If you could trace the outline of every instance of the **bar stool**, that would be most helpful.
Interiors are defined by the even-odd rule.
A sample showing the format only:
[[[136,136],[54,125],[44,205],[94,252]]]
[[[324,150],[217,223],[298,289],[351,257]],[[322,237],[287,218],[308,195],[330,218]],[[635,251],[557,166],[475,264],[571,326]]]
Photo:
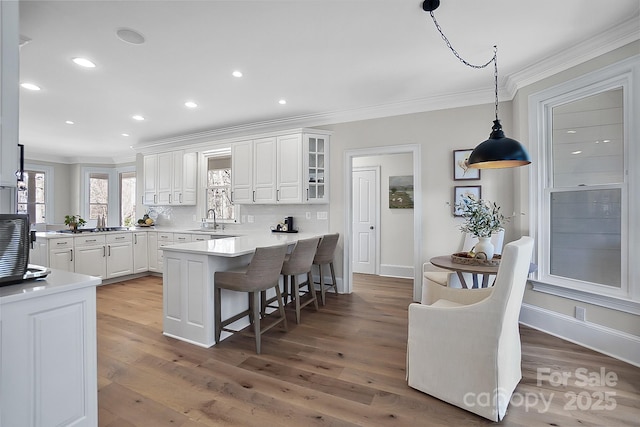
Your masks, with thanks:
[[[325,297],[326,287],[330,288],[333,287],[336,294],[338,293],[333,261],[334,259],[334,254],[339,237],[339,233],[329,234],[323,236],[317,249],[313,262],[313,264],[318,266],[320,279],[320,282],[315,282],[320,284],[321,298],[322,305],[325,306]],[[322,266],[328,264],[330,269],[332,283],[325,284],[322,270]]]
[[[284,281],[284,301],[285,305],[289,294],[291,299],[294,304],[296,316],[296,323],[300,324],[301,312],[301,308],[313,304],[317,312],[318,307],[313,280],[311,274],[312,263],[320,240],[319,236],[318,238],[299,240],[290,254],[286,256],[281,271]],[[298,283],[297,275],[306,274],[307,280],[302,283]],[[306,286],[307,290],[300,294],[301,289]],[[302,301],[302,296],[309,297]],[[290,287],[290,295],[288,290]]]
[[[278,246],[257,248],[249,265],[243,268],[226,271],[214,272],[215,311],[215,328],[216,342],[220,342],[221,331],[234,332],[239,331],[227,328],[226,326],[248,315],[253,327],[256,345],[256,353],[261,354],[261,335],[268,330],[282,322],[284,331],[288,331],[279,283],[279,277],[287,250],[287,244]],[[248,292],[249,308],[225,320],[221,320],[221,289],[226,289],[238,292]],[[278,304],[279,318],[261,328],[261,319],[260,298],[261,292],[271,288],[275,288]]]

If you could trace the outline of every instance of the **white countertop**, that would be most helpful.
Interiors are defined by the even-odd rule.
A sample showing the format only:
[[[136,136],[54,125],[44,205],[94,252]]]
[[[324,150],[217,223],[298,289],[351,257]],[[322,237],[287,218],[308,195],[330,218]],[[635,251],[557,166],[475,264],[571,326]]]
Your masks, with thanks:
[[[230,235],[228,234],[238,235],[237,231],[223,230],[190,229],[162,227],[131,227],[127,230],[109,231],[99,231],[93,232],[73,233],[52,231],[40,232],[36,232],[36,239],[50,239],[74,237],[93,235],[99,235],[123,233],[142,232],[155,231],[159,232],[174,233],[196,234],[217,235]]]
[[[282,244],[293,244],[299,240],[322,236],[322,234],[308,233],[260,233],[256,234],[187,243],[165,246],[158,248],[165,251],[170,251],[227,257],[234,257],[243,255],[253,253],[257,247],[265,247],[274,246]]]
[[[98,277],[91,276],[60,270],[52,269],[50,274],[45,278],[25,281],[19,284],[4,286],[0,287],[0,303],[4,304],[11,302],[63,292],[73,289],[100,285],[103,281]]]

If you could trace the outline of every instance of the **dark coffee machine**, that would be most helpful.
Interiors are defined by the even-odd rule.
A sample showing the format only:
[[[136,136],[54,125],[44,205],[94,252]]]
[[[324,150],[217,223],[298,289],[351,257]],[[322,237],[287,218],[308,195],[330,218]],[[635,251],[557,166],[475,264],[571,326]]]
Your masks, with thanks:
[[[294,221],[292,216],[290,216],[285,218],[284,222],[287,228],[288,233],[289,232],[293,232],[294,230]]]

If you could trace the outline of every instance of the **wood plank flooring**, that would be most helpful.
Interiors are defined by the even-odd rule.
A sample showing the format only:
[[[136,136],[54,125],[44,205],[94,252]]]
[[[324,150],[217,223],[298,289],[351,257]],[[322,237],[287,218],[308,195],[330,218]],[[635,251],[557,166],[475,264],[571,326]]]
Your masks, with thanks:
[[[405,378],[407,326],[407,307],[411,300],[411,281],[356,274],[352,295],[328,295],[327,305],[315,312],[310,306],[303,310],[301,325],[295,325],[294,313],[288,313],[289,333],[274,328],[263,336],[262,355],[255,355],[253,337],[237,334],[208,350],[162,336],[162,280],[152,276],[99,287],[97,294],[98,320],[98,345],[99,425],[106,427],[149,426],[201,427],[208,426],[437,426],[488,425],[489,421],[408,387]],[[522,327],[523,377],[504,421],[503,426],[609,426],[640,425],[640,369],[630,365],[529,328]],[[581,385],[575,377],[581,368],[588,375],[605,371],[617,374],[616,385]],[[564,372],[572,375],[565,386],[549,381]],[[538,385],[538,368],[549,369],[549,375]]]

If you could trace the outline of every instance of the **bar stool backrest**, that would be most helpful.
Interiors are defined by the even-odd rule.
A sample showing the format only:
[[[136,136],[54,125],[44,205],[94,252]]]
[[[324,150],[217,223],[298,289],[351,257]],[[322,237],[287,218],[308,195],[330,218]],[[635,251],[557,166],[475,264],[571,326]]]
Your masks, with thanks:
[[[328,234],[323,236],[317,249],[313,264],[325,264],[333,261],[335,251],[339,237],[339,232],[334,234]]]
[[[262,247],[257,248],[249,265],[246,272],[245,277],[247,284],[255,285],[258,288],[262,288],[267,289],[273,287],[274,283],[278,282],[284,260],[287,250],[287,245],[278,245],[280,246]]]
[[[288,258],[285,262],[282,268],[282,274],[289,275],[302,274],[310,271],[319,243],[320,237],[301,240],[299,240]]]

